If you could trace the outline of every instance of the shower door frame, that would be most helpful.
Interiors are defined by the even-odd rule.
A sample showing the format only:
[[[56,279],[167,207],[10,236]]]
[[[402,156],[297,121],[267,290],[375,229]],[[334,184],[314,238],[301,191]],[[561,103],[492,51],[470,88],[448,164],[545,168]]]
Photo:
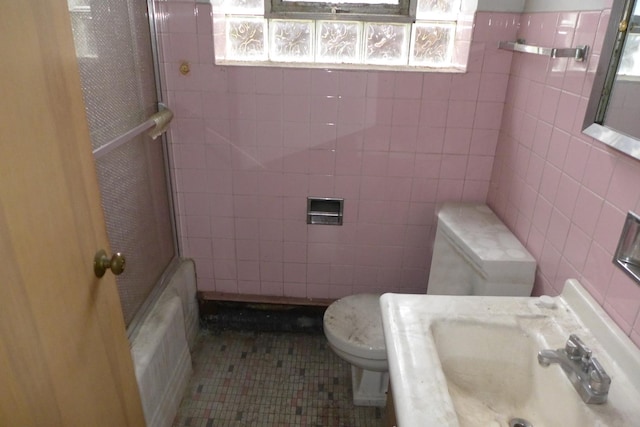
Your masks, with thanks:
[[[173,236],[173,244],[174,254],[148,296],[139,308],[127,327],[128,338],[132,342],[139,330],[139,326],[147,315],[177,269],[179,265],[181,252],[178,239],[174,192],[174,183],[172,179],[170,166],[171,162],[171,152],[169,148],[168,131],[160,136],[163,154],[165,178],[167,187],[167,194],[170,211],[171,232]],[[159,60],[159,48],[155,4],[154,0],[146,0],[150,37],[150,45],[152,57],[156,95],[158,107],[164,104],[163,80],[161,76]]]

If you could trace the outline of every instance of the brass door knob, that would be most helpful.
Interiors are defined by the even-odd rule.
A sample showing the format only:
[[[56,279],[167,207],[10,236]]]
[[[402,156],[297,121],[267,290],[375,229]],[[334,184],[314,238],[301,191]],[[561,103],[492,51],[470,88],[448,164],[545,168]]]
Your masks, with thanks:
[[[126,262],[125,257],[120,253],[115,253],[110,259],[105,250],[101,249],[95,254],[94,259],[94,271],[95,275],[99,278],[103,277],[107,269],[110,269],[114,275],[119,275],[124,271]]]

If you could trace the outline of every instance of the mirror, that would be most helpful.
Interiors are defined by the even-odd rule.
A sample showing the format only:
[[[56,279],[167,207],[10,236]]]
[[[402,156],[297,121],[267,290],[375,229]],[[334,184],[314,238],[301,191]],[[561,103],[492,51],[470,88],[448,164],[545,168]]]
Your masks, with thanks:
[[[640,160],[640,0],[627,0],[614,2],[597,72],[587,111],[584,127],[584,133],[609,145],[635,158]]]

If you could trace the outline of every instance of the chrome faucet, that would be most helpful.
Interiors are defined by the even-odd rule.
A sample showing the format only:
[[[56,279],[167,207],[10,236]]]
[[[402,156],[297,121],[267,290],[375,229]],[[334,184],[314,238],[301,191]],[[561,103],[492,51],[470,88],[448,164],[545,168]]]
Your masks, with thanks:
[[[611,381],[611,379],[596,358],[592,356],[592,352],[575,334],[571,334],[564,348],[556,350],[541,350],[538,354],[538,361],[541,366],[545,367],[555,363],[559,364],[585,403],[590,404],[601,404],[606,402]]]

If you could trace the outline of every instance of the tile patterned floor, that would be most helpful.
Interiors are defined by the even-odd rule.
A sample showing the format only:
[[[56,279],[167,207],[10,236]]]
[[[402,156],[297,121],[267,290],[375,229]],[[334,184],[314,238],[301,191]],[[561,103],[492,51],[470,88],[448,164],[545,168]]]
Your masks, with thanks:
[[[175,427],[190,426],[201,427],[244,426],[307,426],[374,427],[382,424],[383,409],[352,406],[350,367],[329,349],[323,334],[310,334],[273,332],[201,331],[193,357],[194,373],[173,425]]]

